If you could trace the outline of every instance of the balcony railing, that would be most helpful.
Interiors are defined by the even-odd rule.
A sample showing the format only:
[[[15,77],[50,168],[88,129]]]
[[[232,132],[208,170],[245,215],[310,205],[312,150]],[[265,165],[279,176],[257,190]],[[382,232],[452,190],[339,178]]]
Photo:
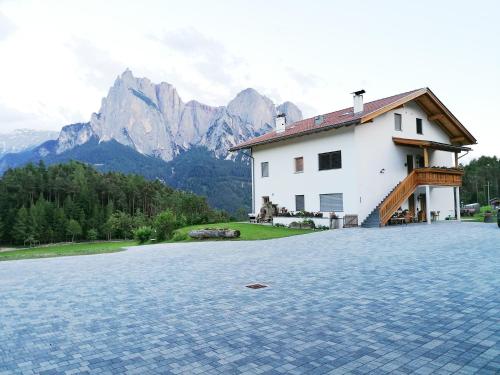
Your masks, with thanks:
[[[415,169],[417,177],[417,185],[428,185],[445,186],[449,186],[453,187],[462,185],[462,177],[464,173],[462,169],[454,168],[429,167],[425,168],[419,168]]]
[[[427,167],[425,168],[419,168],[415,169],[389,193],[379,206],[379,215],[381,225],[385,225],[392,215],[415,190],[420,185],[447,186],[453,187],[462,185],[463,170],[456,168]]]

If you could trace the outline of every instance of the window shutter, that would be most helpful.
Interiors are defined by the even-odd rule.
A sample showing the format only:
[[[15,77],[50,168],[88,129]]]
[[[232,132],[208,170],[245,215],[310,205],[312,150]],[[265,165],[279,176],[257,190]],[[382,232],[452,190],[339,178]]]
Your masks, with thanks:
[[[320,211],[323,212],[330,212],[334,211],[339,212],[343,212],[343,193],[332,193],[330,194],[320,194]]]

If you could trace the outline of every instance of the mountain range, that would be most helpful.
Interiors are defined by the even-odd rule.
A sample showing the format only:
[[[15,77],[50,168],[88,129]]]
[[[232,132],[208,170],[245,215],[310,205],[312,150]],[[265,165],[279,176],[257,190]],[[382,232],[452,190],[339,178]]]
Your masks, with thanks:
[[[50,131],[27,129],[17,129],[11,132],[0,133],[0,158],[7,153],[15,153],[31,149],[46,141],[50,140],[57,139],[59,132],[55,131]]]
[[[277,105],[251,87],[242,91],[225,106],[214,107],[192,100],[185,103],[171,84],[164,82],[156,84],[145,78],[136,78],[128,68],[115,81],[108,94],[102,101],[100,110],[90,116],[90,122],[73,124],[64,126],[56,139],[46,141],[35,147],[30,147],[21,152],[4,154],[0,159],[0,173],[6,169],[41,160],[49,164],[58,163],[70,160],[77,160],[91,164],[103,171],[111,170],[139,174],[151,179],[157,178],[174,187],[192,191],[207,196],[209,202],[214,206],[234,213],[240,208],[248,209],[250,197],[250,174],[248,161],[239,156],[229,154],[228,149],[235,144],[273,129],[276,115],[284,112],[289,123],[302,119],[302,113],[294,103],[286,102]]]

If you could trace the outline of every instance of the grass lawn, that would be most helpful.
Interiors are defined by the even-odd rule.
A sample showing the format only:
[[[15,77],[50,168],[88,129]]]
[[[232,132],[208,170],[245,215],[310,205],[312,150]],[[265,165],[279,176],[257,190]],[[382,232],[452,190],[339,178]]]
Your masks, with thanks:
[[[232,240],[261,240],[285,237],[296,235],[311,233],[314,230],[306,229],[294,229],[283,227],[275,227],[268,225],[264,225],[245,223],[232,222],[228,223],[205,224],[199,225],[189,226],[176,230],[174,234],[174,238],[168,242],[175,242],[198,241],[191,238],[186,234],[193,229],[216,228],[225,228],[239,230],[241,234],[239,238]],[[176,241],[176,237],[181,239]]]
[[[472,216],[463,216],[461,217],[462,221],[477,222],[484,222],[484,216],[486,211],[488,210],[492,212],[493,214],[493,222],[496,223],[497,221],[497,214],[495,210],[493,210],[491,206],[482,206],[479,213],[477,213]]]
[[[62,244],[36,247],[25,249],[20,249],[4,251],[0,251],[0,261],[24,259],[41,258],[63,256],[86,255],[92,254],[107,253],[121,251],[125,247],[136,245],[136,242],[132,241],[119,241],[113,242],[92,242],[84,243]]]

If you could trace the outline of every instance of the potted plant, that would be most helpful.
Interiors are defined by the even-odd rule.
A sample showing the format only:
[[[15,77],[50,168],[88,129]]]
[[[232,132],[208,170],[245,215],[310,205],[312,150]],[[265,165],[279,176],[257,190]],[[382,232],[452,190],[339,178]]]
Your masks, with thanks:
[[[484,215],[484,221],[485,223],[489,223],[493,222],[493,215],[491,211],[492,210],[487,210]]]

